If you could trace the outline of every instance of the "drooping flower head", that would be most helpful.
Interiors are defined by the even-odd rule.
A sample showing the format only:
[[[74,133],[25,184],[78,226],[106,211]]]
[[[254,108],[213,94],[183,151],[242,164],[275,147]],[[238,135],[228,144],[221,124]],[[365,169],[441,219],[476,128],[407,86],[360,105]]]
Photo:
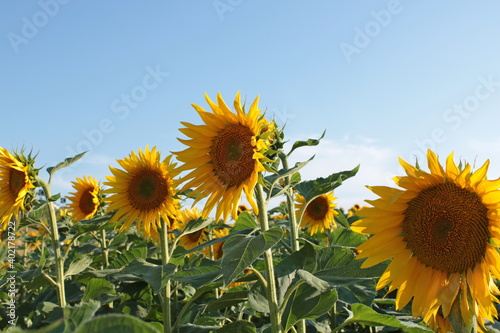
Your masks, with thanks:
[[[34,159],[30,156],[25,156],[22,154],[11,154],[7,149],[0,147],[0,230],[5,229],[8,222],[21,211],[26,209],[26,203],[33,198],[33,190],[35,187],[36,177],[38,170],[34,168]]]
[[[120,229],[122,231],[129,228],[135,220],[137,229],[145,238],[151,238],[158,233],[162,217],[168,224],[169,217],[173,217],[177,214],[178,200],[175,196],[177,182],[174,178],[178,175],[174,164],[171,164],[171,155],[161,161],[160,154],[154,146],[151,151],[148,146],[143,152],[140,148],[137,154],[133,152],[122,160],[116,160],[124,170],[109,167],[114,176],[107,176],[108,182],[103,183],[111,188],[104,190],[105,194],[110,194],[108,211],[117,210],[109,222],[124,222]]]
[[[176,153],[177,159],[183,163],[178,170],[190,172],[181,180],[185,183],[183,190],[193,188],[192,195],[196,196],[195,203],[202,199],[207,198],[202,217],[207,217],[212,209],[217,205],[215,219],[219,220],[222,215],[225,221],[230,214],[236,220],[238,207],[242,193],[245,192],[248,201],[257,214],[258,209],[253,196],[253,190],[257,182],[259,173],[266,170],[262,163],[268,159],[264,155],[269,148],[269,138],[273,136],[274,125],[265,119],[258,108],[258,97],[254,100],[247,114],[243,109],[238,91],[234,103],[235,113],[228,108],[220,94],[217,95],[217,105],[205,94],[207,101],[211,108],[212,112],[208,112],[198,105],[193,105],[203,121],[203,125],[195,125],[183,122],[184,127],[179,130],[190,139],[178,139],[189,148]]]
[[[71,214],[74,221],[77,222],[81,220],[93,218],[99,208],[103,206],[103,196],[102,189],[98,181],[91,176],[84,176],[83,179],[76,178],[76,182],[72,182],[75,192],[70,193],[68,199],[70,202],[69,207],[69,211]]]
[[[333,191],[319,196],[314,199],[306,205],[305,198],[299,194],[296,195],[296,214],[298,221],[302,215],[301,227],[307,227],[308,232],[311,236],[316,233],[335,228],[334,216],[339,213],[334,209],[336,205],[334,202]]]
[[[500,179],[492,181],[486,179],[489,161],[473,173],[468,163],[461,170],[456,166],[451,153],[446,159],[446,170],[441,166],[435,153],[429,150],[427,154],[429,173],[400,160],[407,176],[393,178],[400,189],[382,186],[368,187],[381,198],[367,201],[372,207],[362,209],[357,215],[367,217],[354,223],[352,229],[365,234],[374,234],[366,242],[358,247],[359,258],[367,258],[362,267],[369,267],[392,258],[391,262],[379,280],[376,288],[380,289],[388,285],[390,291],[397,289],[396,308],[401,310],[413,297],[412,316],[423,318],[434,331],[447,332],[452,329],[449,317],[453,303],[458,304],[465,326],[475,315],[479,329],[484,328],[484,319],[492,320],[498,314],[493,304],[499,291],[493,282],[493,278],[500,278],[500,257],[495,245],[500,244]]]

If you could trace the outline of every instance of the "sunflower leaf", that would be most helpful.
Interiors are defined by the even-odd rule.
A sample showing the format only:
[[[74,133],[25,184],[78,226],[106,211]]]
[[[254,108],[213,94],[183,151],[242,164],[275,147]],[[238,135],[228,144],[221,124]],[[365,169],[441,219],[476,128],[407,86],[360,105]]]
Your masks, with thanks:
[[[87,256],[83,256],[83,257],[72,262],[69,266],[65,273],[65,277],[71,276],[72,275],[76,275],[80,273],[90,266],[92,264],[93,260]]]
[[[320,141],[324,136],[326,134],[326,130],[325,130],[319,139],[309,139],[306,141],[297,141],[293,144],[292,148],[288,154],[286,155],[290,156],[290,155],[295,149],[306,146],[317,146],[320,142]]]
[[[367,306],[359,303],[356,303],[351,305],[351,310],[346,309],[349,314],[349,316],[347,320],[335,329],[335,331],[340,331],[340,329],[346,326],[354,324],[359,324],[363,326],[369,326],[373,327],[382,326],[386,326],[398,328],[404,332],[412,333],[433,332],[429,329],[413,322],[401,321],[393,316],[378,313],[378,312]]]
[[[282,321],[286,323],[285,332],[301,319],[314,319],[324,314],[329,311],[337,300],[337,293],[335,288],[331,287],[325,282],[315,277],[311,273],[301,270],[297,271],[297,272],[301,279],[298,283],[302,282],[298,287],[284,309]]]
[[[180,238],[183,235],[193,233],[202,229],[214,222],[214,219],[210,218],[206,219],[201,218],[197,218],[197,219],[190,220],[186,225],[186,226],[178,237]]]
[[[311,201],[318,196],[332,191],[336,188],[341,185],[343,181],[351,177],[355,176],[359,169],[359,165],[353,169],[349,171],[344,171],[332,174],[325,178],[320,177],[314,180],[305,181],[300,183],[295,186],[295,190],[301,195],[305,198],[305,202],[307,203]]]
[[[55,172],[72,164],[77,161],[81,158],[86,154],[86,152],[82,152],[82,153],[76,155],[72,157],[67,158],[62,162],[53,167],[49,167],[48,166],[47,171],[49,174],[49,184],[52,177]]]
[[[76,333],[93,332],[99,333],[110,332],[115,332],[119,331],[130,332],[157,333],[161,333],[154,326],[134,316],[126,314],[104,314],[88,320],[76,328]],[[93,317],[91,316],[87,318]]]
[[[234,332],[245,333],[253,333],[257,332],[255,325],[251,322],[245,321],[240,320],[224,326],[216,331],[218,333],[230,333]]]
[[[255,236],[243,235],[236,235],[226,240],[222,248],[223,250],[223,256],[221,260],[221,264],[224,280],[226,286],[233,282],[240,273],[249,266],[261,255],[267,250],[276,244],[283,236],[283,230],[278,227],[274,227]]]

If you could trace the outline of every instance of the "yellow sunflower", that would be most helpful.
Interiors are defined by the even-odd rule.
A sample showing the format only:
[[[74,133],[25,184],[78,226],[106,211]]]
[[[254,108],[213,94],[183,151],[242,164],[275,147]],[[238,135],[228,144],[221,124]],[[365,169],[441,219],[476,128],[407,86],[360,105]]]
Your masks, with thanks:
[[[446,332],[452,329],[448,316],[454,302],[459,305],[464,324],[470,324],[474,315],[478,329],[484,328],[484,319],[492,320],[498,314],[493,304],[499,291],[493,282],[493,278],[500,278],[500,257],[495,245],[500,244],[500,179],[492,181],[486,179],[489,160],[477,171],[471,172],[471,167],[468,163],[460,170],[454,162],[452,153],[447,157],[445,169],[441,166],[435,153],[429,150],[427,154],[429,173],[415,167],[399,159],[407,175],[393,178],[402,190],[383,186],[368,187],[381,198],[366,201],[374,207],[363,208],[357,215],[367,217],[354,223],[352,229],[361,233],[374,235],[357,248],[360,252],[358,258],[367,258],[362,267],[369,267],[393,258],[377,285],[378,290],[390,284],[389,291],[397,289],[396,308],[401,310],[413,297],[412,316],[423,318],[434,331]]]
[[[179,240],[178,244],[182,246],[187,250],[191,249],[207,241],[208,232],[208,228],[206,227],[195,232],[183,235]],[[201,211],[200,213],[197,208],[188,208],[180,211],[178,223],[180,228],[184,229],[188,222],[202,217]]]
[[[302,214],[301,227],[306,227],[310,235],[330,229],[335,228],[336,225],[333,217],[339,213],[334,209],[337,205],[332,202],[336,199],[333,195],[333,191],[319,196],[314,199],[305,207],[305,198],[297,193],[296,198],[296,212],[297,220],[300,220]]]
[[[16,216],[21,210],[25,210],[26,200],[32,196],[32,191],[35,187],[34,182],[37,171],[33,169],[32,162],[27,158],[11,154],[7,149],[0,147],[0,229],[5,229],[12,216]]]
[[[124,221],[119,231],[127,230],[135,220],[136,228],[144,237],[149,238],[158,233],[158,229],[162,217],[168,223],[170,217],[176,217],[178,202],[176,195],[175,164],[171,164],[171,155],[160,162],[160,154],[154,146],[151,151],[148,146],[143,152],[140,148],[137,155],[134,151],[122,160],[116,160],[124,170],[109,167],[114,176],[106,176],[107,180],[104,184],[110,187],[103,192],[110,194],[108,211],[116,211],[110,221],[111,223]]]
[[[222,258],[223,252],[222,247],[224,243],[225,242],[220,242],[212,245],[213,260],[218,260]],[[223,228],[213,228],[212,231],[212,239],[216,239],[224,237],[228,235],[229,233],[229,229],[225,227],[221,227]],[[211,248],[207,247],[202,251],[204,253],[206,257],[210,257],[210,249]]]
[[[190,140],[178,139],[189,148],[175,153],[178,160],[184,163],[178,171],[190,171],[181,181],[185,183],[183,190],[193,188],[193,196],[196,196],[195,203],[202,199],[207,198],[202,217],[207,217],[211,210],[216,206],[216,220],[223,216],[226,221],[230,213],[235,220],[241,196],[244,191],[248,201],[256,214],[258,209],[253,196],[253,190],[257,182],[259,173],[266,170],[261,163],[267,160],[264,154],[269,148],[270,138],[274,130],[274,125],[265,119],[258,108],[258,96],[253,102],[248,113],[244,112],[241,105],[239,91],[234,102],[235,114],[226,105],[220,94],[217,95],[217,105],[206,95],[204,95],[213,112],[208,112],[199,106],[193,105],[205,124],[201,125],[195,125],[183,122],[184,127],[179,130],[187,136]]]
[[[68,199],[70,201],[69,210],[75,222],[91,218],[95,215],[102,203],[102,197],[101,188],[99,182],[91,176],[84,176],[83,179],[76,178],[76,182],[72,182],[75,192],[71,193]]]

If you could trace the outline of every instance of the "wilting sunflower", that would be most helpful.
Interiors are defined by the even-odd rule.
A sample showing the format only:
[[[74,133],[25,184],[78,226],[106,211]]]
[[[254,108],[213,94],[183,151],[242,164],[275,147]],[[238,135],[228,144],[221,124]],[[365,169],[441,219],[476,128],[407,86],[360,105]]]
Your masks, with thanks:
[[[183,235],[179,240],[179,245],[183,246],[187,250],[191,249],[207,241],[208,232],[208,228],[206,227],[195,232]],[[197,208],[188,208],[180,211],[178,222],[180,228],[184,229],[188,222],[202,217],[201,211],[200,213]]]
[[[500,256],[494,245],[500,244],[500,190],[500,179],[492,181],[485,179],[489,161],[473,173],[468,163],[460,170],[454,162],[452,153],[446,159],[446,170],[441,166],[435,153],[429,150],[427,154],[429,173],[400,160],[407,175],[394,178],[396,183],[403,190],[382,186],[368,187],[381,198],[366,201],[374,207],[364,208],[357,214],[366,218],[354,223],[352,229],[365,234],[375,234],[357,249],[361,252],[357,258],[367,258],[362,267],[368,267],[393,258],[377,284],[378,290],[390,284],[389,291],[397,289],[396,308],[401,310],[413,297],[412,316],[423,318],[434,331],[446,332],[452,329],[449,319],[450,311],[454,302],[459,305],[464,324],[470,324],[474,315],[479,329],[484,328],[484,319],[492,320],[498,314],[493,304],[499,291],[493,282],[493,278],[500,278]]]
[[[333,195],[333,191],[319,196],[314,199],[305,207],[305,198],[297,193],[296,200],[296,214],[298,221],[302,214],[301,227],[306,227],[310,235],[330,229],[335,228],[334,216],[339,213],[335,210],[336,205],[333,201],[336,199]]]
[[[76,178],[76,182],[72,182],[75,192],[69,194],[73,196],[68,197],[70,202],[69,207],[69,212],[71,212],[72,217],[75,222],[86,219],[90,219],[95,215],[102,203],[102,191],[99,182],[91,176],[84,176],[83,179]]]
[[[21,210],[25,210],[26,206],[26,201],[33,197],[31,191],[35,188],[34,184],[36,175],[39,172],[33,168],[33,161],[30,156],[27,157],[15,154],[11,154],[7,149],[0,147],[0,229],[5,229],[12,216],[16,216]]]
[[[120,229],[122,231],[129,228],[134,221],[136,221],[136,228],[145,238],[151,238],[152,234],[158,233],[158,227],[161,226],[160,219],[162,218],[168,223],[169,217],[173,217],[177,214],[178,200],[175,196],[176,195],[175,164],[170,164],[171,156],[160,162],[160,154],[154,146],[151,151],[147,146],[144,152],[139,148],[137,155],[134,151],[122,160],[116,160],[124,170],[109,167],[114,176],[107,176],[108,182],[103,183],[110,187],[105,193],[110,194],[108,211],[117,210],[109,222],[124,222]]]
[[[272,137],[274,125],[265,119],[258,108],[258,97],[254,100],[247,114],[242,108],[238,91],[234,102],[235,114],[226,105],[220,94],[217,95],[217,104],[213,103],[209,96],[204,95],[213,112],[208,112],[199,106],[193,105],[205,124],[201,125],[194,125],[183,122],[184,128],[180,128],[181,132],[191,139],[178,139],[189,148],[176,153],[178,160],[184,163],[178,170],[183,171],[191,171],[181,180],[185,183],[183,190],[193,188],[192,195],[196,196],[195,203],[204,198],[208,198],[203,211],[203,217],[207,217],[210,211],[216,206],[216,220],[223,216],[225,221],[230,214],[236,219],[240,199],[243,191],[248,201],[257,214],[258,209],[253,196],[253,190],[257,182],[259,173],[265,170],[262,162],[267,160],[264,154],[269,148],[269,138]]]

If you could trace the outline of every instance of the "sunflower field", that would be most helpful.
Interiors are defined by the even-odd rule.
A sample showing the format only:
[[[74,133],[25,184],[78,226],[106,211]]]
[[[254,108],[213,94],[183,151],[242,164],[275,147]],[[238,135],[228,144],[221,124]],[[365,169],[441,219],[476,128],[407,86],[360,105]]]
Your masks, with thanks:
[[[0,148],[0,328],[7,332],[180,332],[185,333],[282,332],[500,332],[497,316],[499,291],[496,280],[500,277],[500,179],[487,180],[488,161],[475,171],[464,160],[457,164],[451,153],[442,165],[435,153],[429,150],[425,168],[399,160],[406,174],[394,178],[396,187],[368,186],[380,198],[346,209],[336,206],[334,190],[355,175],[361,166],[353,165],[351,170],[334,170],[319,179],[302,179],[300,173],[310,160],[289,165],[290,155],[303,147],[320,145],[321,138],[288,143],[283,129],[259,109],[257,97],[250,106],[241,103],[239,92],[230,108],[219,94],[214,102],[206,95],[209,108],[193,105],[200,118],[199,124],[182,122],[178,140],[187,148],[167,155],[148,145],[109,165],[109,176],[100,181],[88,174],[73,180],[73,192],[64,198],[50,190],[53,174],[86,156],[83,152],[54,166],[39,168],[35,153]]]

